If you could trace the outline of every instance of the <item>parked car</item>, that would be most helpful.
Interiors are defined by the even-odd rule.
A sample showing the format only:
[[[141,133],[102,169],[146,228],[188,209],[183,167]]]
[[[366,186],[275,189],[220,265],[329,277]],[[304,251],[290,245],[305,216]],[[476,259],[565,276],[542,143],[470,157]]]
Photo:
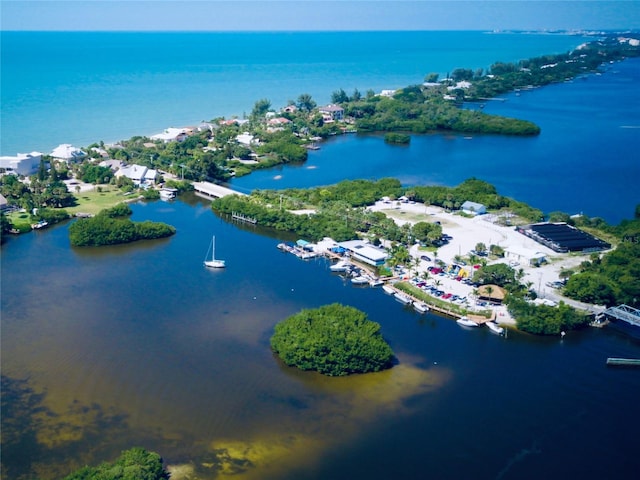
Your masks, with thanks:
[[[426,255],[422,255],[420,258],[421,260],[426,261],[431,261],[431,258]]]

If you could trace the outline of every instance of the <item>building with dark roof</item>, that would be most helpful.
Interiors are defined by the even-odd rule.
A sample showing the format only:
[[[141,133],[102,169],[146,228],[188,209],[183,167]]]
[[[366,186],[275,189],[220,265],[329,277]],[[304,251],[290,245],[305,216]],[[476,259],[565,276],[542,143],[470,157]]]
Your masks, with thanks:
[[[516,230],[559,253],[574,252],[591,252],[605,250],[611,248],[610,244],[590,234],[565,223],[554,223],[544,222],[516,228]]]

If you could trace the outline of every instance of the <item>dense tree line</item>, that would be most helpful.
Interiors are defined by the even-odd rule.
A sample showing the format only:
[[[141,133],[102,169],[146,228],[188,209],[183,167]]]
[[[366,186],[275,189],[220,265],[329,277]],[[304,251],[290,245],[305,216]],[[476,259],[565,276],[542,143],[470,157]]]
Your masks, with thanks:
[[[499,194],[494,186],[476,178],[469,178],[456,187],[434,186],[416,186],[411,188],[414,200],[430,205],[440,206],[448,210],[458,210],[465,201],[472,201],[482,204],[488,209],[494,210],[507,209],[517,216],[533,221],[540,221],[543,216],[542,212],[525,204]]]
[[[427,227],[420,225],[414,226],[415,234],[409,224],[400,226],[381,212],[372,212],[364,208],[384,196],[395,197],[404,191],[396,179],[383,179],[375,182],[363,180],[344,181],[332,186],[304,189],[289,189],[280,191],[268,190],[258,190],[247,196],[232,195],[212,201],[212,210],[225,214],[239,213],[257,220],[258,224],[280,230],[294,232],[299,236],[310,241],[316,241],[328,236],[337,241],[342,241],[356,238],[360,235],[368,236],[375,243],[382,238],[398,242],[403,242],[418,238],[428,241],[441,236],[441,226]],[[313,207],[314,214],[295,214],[290,211]],[[439,232],[439,236],[433,233]]]
[[[390,367],[394,352],[381,335],[379,324],[368,319],[365,313],[352,307],[341,305],[336,303],[313,309],[302,310],[277,324],[270,342],[273,350],[285,364],[304,370],[313,370],[329,376],[341,376],[356,373],[374,372]]]
[[[67,476],[64,480],[168,480],[170,476],[163,466],[163,460],[157,453],[148,451],[140,447],[136,447],[122,452],[120,456],[113,462],[105,462],[96,467],[86,466]]]
[[[598,71],[603,63],[620,60],[627,57],[636,57],[639,53],[638,48],[626,43],[620,43],[617,35],[605,37],[598,41],[590,42],[571,52],[552,55],[545,55],[523,60],[513,63],[496,62],[491,66],[487,75],[474,77],[473,82],[466,95],[469,100],[488,98],[517,89],[543,86],[551,83],[562,82],[590,72]]]
[[[585,302],[609,306],[622,304],[626,304],[640,309],[640,243],[624,241],[613,250],[601,256],[594,254],[589,261],[583,262],[580,267],[580,271],[569,278],[563,293],[570,298]]]
[[[128,217],[131,213],[130,209],[125,203],[110,209],[105,209],[94,217],[79,219],[69,227],[69,237],[72,246],[100,246],[127,243],[139,240],[163,238],[173,235],[176,231],[174,227],[160,222],[133,222]]]
[[[355,125],[359,131],[372,131],[426,133],[436,131],[453,131],[458,132],[515,135],[537,135],[540,131],[538,126],[528,121],[486,114],[481,112],[461,109],[450,101],[423,92],[419,86],[411,86],[403,89],[396,93],[393,98],[381,98],[365,99],[345,105],[345,112],[355,118]]]
[[[509,295],[507,303],[510,314],[516,319],[518,329],[529,333],[541,335],[556,335],[562,332],[582,327],[588,324],[590,320],[589,316],[576,310],[562,302],[558,306],[538,305],[528,302],[524,299]]]

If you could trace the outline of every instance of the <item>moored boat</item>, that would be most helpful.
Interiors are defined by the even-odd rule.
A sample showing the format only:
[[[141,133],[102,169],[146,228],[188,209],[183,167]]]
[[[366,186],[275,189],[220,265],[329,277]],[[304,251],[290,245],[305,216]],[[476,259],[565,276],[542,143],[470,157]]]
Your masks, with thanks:
[[[464,316],[459,319],[456,320],[457,323],[462,326],[469,327],[478,327],[478,323],[472,320],[465,316]]]
[[[382,287],[383,291],[388,294],[391,295],[395,294],[396,290],[390,285],[388,284],[384,284]]]
[[[408,304],[412,301],[410,297],[398,291],[399,292],[395,292],[394,295],[395,299],[399,301],[404,304]]]
[[[350,262],[343,260],[339,260],[338,262],[334,264],[329,267],[330,271],[335,272],[344,272],[350,269],[352,267],[351,266]]]
[[[498,324],[493,321],[489,321],[485,323],[487,326],[491,331],[491,332],[499,335],[503,335],[504,333],[504,328],[499,326]]]
[[[369,279],[365,276],[357,276],[351,278],[351,283],[358,285],[368,284],[369,283]]]
[[[211,252],[211,259],[208,259],[208,252],[203,263],[206,267],[213,268],[225,268],[226,266],[225,261],[220,259],[215,259],[215,236],[213,236],[209,249]]]
[[[421,313],[425,313],[429,311],[429,307],[426,303],[417,301],[416,301],[412,303],[415,310]]]

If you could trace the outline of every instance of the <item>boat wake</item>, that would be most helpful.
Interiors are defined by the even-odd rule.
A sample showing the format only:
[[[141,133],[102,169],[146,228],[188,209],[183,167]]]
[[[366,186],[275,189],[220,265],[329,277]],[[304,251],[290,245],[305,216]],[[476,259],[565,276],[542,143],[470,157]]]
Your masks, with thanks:
[[[524,448],[508,461],[507,465],[500,471],[496,477],[496,480],[504,478],[512,467],[517,463],[523,460],[530,455],[539,454],[543,451],[539,449],[535,441],[530,448]]]

